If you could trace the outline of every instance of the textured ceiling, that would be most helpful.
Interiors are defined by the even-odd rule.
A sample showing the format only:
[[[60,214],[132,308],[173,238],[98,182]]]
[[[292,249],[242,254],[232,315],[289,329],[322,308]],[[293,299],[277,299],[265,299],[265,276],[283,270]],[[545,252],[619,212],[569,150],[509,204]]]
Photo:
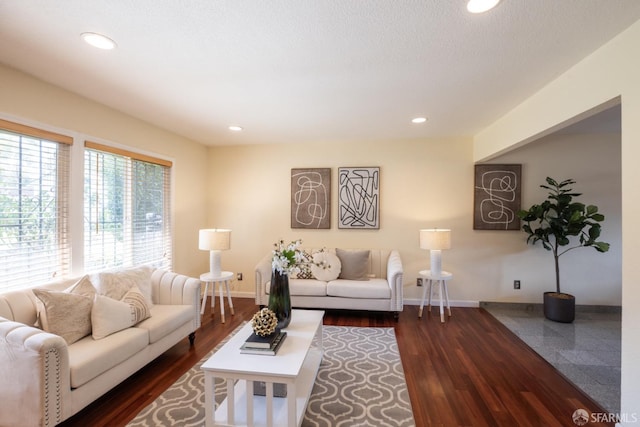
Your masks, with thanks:
[[[472,135],[484,128],[640,18],[640,0],[503,0],[495,10],[477,16],[467,13],[464,0],[135,0],[0,0],[0,62],[191,139],[210,145],[229,144],[293,143],[411,138]],[[88,31],[103,33],[119,43],[114,51],[99,51],[81,42],[80,33]],[[414,116],[428,116],[428,123],[417,125],[409,122]],[[233,124],[244,127],[243,133],[232,133],[226,128]]]

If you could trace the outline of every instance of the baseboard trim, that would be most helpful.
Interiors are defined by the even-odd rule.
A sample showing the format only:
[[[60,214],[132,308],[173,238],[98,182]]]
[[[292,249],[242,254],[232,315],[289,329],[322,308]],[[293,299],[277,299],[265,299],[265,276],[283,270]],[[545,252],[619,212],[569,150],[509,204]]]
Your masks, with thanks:
[[[486,309],[495,308],[521,310],[531,312],[543,312],[543,303],[513,302],[502,302],[480,301],[479,306]],[[622,306],[605,305],[576,305],[576,312],[589,313],[622,313]]]
[[[450,307],[467,307],[476,308],[480,306],[480,302],[476,301],[460,300],[450,300]],[[235,298],[248,298],[255,299],[255,294],[252,292],[246,292],[232,291],[231,296]],[[406,305],[414,305],[419,306],[422,299],[416,298],[403,299],[403,302]],[[432,305],[437,306],[440,304],[439,299],[432,299]],[[219,298],[219,295],[216,296]]]

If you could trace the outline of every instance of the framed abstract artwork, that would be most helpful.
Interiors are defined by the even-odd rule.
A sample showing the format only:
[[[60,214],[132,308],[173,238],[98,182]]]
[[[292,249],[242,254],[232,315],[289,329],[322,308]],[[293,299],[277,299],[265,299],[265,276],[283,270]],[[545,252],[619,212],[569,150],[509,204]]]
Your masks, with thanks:
[[[329,229],[331,225],[331,168],[296,168],[291,170],[291,228],[314,229]]]
[[[516,214],[521,205],[521,164],[483,164],[475,166],[474,203],[474,219],[473,228],[477,230],[520,230],[520,220]]]
[[[340,167],[338,173],[338,228],[343,229],[379,229],[380,224],[379,209],[380,187],[380,167]]]

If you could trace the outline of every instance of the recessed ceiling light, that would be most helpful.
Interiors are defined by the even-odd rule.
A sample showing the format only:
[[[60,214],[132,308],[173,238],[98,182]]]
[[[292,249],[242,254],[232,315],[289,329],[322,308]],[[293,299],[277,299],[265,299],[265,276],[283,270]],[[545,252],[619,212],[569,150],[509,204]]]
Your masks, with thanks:
[[[411,120],[412,122],[417,124],[426,122],[428,120],[424,117],[416,117]]]
[[[81,34],[82,39],[87,43],[97,48],[106,50],[110,50],[116,48],[116,43],[110,38],[100,34],[90,32],[86,32]]]
[[[239,132],[243,130],[243,128],[239,126],[233,125],[231,126],[229,126],[228,129],[235,132]]]
[[[487,11],[493,8],[498,4],[500,0],[469,0],[467,4],[467,10],[472,13],[482,13]]]

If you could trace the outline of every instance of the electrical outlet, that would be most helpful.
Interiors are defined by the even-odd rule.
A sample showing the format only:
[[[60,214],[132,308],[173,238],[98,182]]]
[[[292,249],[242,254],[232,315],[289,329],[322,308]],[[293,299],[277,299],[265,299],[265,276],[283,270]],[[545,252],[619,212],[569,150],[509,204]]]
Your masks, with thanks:
[[[514,280],[514,289],[518,290],[521,289],[521,281],[519,280]]]
[[[420,286],[419,287],[423,285],[423,279],[420,277],[418,277],[417,280],[416,284],[418,285],[416,286]]]
[[[237,279],[238,281],[242,281],[243,279],[243,273],[237,273]]]

